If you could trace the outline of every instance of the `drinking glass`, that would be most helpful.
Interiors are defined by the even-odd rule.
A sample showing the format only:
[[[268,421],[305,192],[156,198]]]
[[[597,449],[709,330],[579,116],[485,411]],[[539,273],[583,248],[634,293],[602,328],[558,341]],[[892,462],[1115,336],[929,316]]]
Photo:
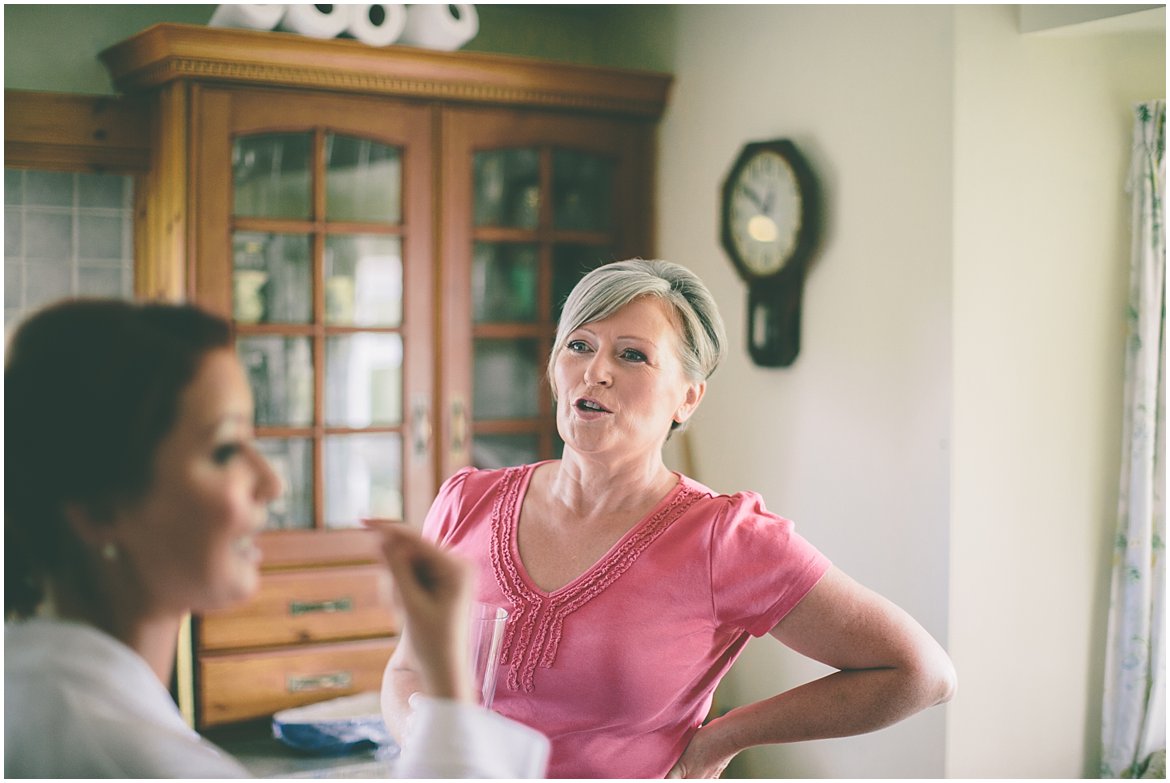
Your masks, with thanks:
[[[471,654],[476,691],[483,707],[491,708],[494,698],[500,650],[508,614],[505,608],[477,601],[472,607],[471,628],[470,632]]]

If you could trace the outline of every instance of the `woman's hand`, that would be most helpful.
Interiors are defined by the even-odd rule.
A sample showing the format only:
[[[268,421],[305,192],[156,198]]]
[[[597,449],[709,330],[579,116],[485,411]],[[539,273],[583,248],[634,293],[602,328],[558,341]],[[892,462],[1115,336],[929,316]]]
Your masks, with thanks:
[[[707,724],[699,729],[692,737],[687,748],[665,778],[718,779],[734,755],[726,755],[716,750],[713,742],[718,732],[718,728],[712,724]]]
[[[423,692],[431,696],[471,702],[473,689],[469,651],[469,621],[475,574],[469,564],[421,538],[417,532],[402,523],[366,521],[366,526],[383,534],[382,550],[395,583],[395,602],[404,615],[409,631],[405,636],[411,646]]]

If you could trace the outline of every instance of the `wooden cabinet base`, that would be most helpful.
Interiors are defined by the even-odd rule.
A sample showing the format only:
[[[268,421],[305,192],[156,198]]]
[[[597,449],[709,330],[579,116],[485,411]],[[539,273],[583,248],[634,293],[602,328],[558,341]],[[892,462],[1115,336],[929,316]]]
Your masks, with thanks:
[[[241,606],[199,617],[198,636],[199,652],[237,652],[247,648],[343,641],[341,640],[397,634],[398,624],[390,602],[391,580],[389,570],[380,564],[339,568],[324,568],[265,573],[257,596]]]
[[[395,645],[392,639],[370,640],[264,652],[202,656],[198,663],[199,696],[198,700],[199,726],[206,727],[271,715],[280,710],[362,692],[380,689],[383,671]]]

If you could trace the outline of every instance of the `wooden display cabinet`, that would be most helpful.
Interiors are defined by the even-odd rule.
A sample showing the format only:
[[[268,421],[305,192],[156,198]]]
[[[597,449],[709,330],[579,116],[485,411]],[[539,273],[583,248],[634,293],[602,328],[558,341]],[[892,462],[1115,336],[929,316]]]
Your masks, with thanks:
[[[419,526],[442,479],[466,464],[490,467],[555,457],[560,449],[544,368],[563,297],[585,271],[615,259],[652,256],[655,131],[671,80],[663,75],[519,58],[312,39],[292,34],[167,25],[153,26],[100,55],[117,87],[144,107],[150,119],[150,169],[143,179],[138,238],[138,289],[153,297],[194,300],[235,320],[238,349],[253,384],[258,442],[286,483],[261,540],[265,560],[260,595],[241,609],[195,618],[187,696],[179,699],[199,728],[263,717],[285,707],[376,688],[398,632],[373,534],[359,527],[363,517],[395,518]]]

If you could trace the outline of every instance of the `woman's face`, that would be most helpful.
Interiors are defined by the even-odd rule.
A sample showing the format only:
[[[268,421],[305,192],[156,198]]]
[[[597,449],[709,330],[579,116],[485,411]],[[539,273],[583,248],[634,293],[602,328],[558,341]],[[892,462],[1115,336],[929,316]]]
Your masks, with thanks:
[[[705,390],[705,383],[693,381],[686,376],[680,358],[680,334],[670,305],[655,297],[639,297],[606,319],[588,323],[568,334],[554,363],[558,430],[568,446],[580,453],[622,453],[658,452],[665,440],[673,420],[683,421],[693,413]]]
[[[148,608],[163,611],[201,611],[227,607],[251,596],[258,586],[260,553],[253,539],[265,524],[268,504],[282,491],[279,480],[257,450],[253,439],[251,391],[242,368],[233,351],[221,348],[208,354],[180,399],[175,424],[160,444],[154,457],[152,483],[143,497],[117,509],[113,539],[119,550],[119,564],[128,570]]]

